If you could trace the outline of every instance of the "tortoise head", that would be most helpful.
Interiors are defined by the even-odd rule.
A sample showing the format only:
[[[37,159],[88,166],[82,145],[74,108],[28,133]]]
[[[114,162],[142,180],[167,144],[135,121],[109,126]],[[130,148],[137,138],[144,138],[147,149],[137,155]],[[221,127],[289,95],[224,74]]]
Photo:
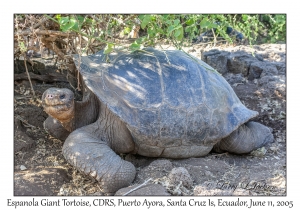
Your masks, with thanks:
[[[45,112],[62,123],[67,123],[71,121],[74,117],[75,112],[74,103],[74,95],[72,91],[68,89],[64,88],[49,88],[43,93],[42,100],[42,104]]]

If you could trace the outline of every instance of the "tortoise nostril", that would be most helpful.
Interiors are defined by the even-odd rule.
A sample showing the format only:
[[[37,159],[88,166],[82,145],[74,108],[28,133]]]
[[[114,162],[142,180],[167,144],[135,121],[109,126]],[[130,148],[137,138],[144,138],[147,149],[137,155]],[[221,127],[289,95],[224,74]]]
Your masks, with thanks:
[[[47,94],[47,98],[53,98],[53,95],[51,94]]]

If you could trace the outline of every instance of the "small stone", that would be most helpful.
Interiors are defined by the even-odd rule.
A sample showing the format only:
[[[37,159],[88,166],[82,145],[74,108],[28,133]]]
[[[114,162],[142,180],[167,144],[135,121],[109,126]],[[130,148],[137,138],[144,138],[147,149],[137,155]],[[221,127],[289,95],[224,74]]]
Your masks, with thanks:
[[[193,184],[193,181],[190,175],[187,170],[183,167],[179,167],[177,168],[173,168],[171,172],[169,173],[168,177],[173,185],[178,185],[181,181],[182,183],[182,185],[187,188],[191,188]]]
[[[169,160],[163,159],[157,159],[159,160],[154,160],[154,161],[150,163],[149,167],[154,167],[158,169],[163,169],[169,171],[172,169],[172,164]]]
[[[277,75],[278,74],[278,70],[277,70],[276,66],[275,66],[271,64],[266,64],[263,69],[262,73],[261,73],[260,77],[269,76]]]
[[[259,78],[261,74],[263,71],[264,67],[263,62],[257,61],[258,62],[254,62],[250,64],[249,71],[248,79],[251,80],[253,80]]]
[[[249,154],[253,155],[251,156],[262,157],[266,154],[267,150],[266,151],[265,147],[260,147],[262,148],[258,148],[258,149],[253,151]]]
[[[23,165],[21,165],[20,168],[21,171],[28,169]]]
[[[205,171],[205,175],[208,176],[214,177],[213,176],[213,174],[209,171]]]

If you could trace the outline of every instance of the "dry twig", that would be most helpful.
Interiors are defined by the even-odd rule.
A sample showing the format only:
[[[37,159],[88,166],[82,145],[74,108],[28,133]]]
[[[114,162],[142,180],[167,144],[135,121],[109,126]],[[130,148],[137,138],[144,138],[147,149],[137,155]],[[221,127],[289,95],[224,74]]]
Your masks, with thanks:
[[[145,182],[140,185],[139,185],[136,187],[123,194],[123,196],[125,196],[138,189],[144,186],[150,181],[153,179],[151,178],[145,181]]]
[[[39,75],[29,72],[29,75],[31,79],[37,80],[45,82],[68,82],[68,81],[65,76],[64,76],[60,74],[55,73],[51,73],[47,75]],[[25,75],[25,73],[20,73],[22,74],[16,74],[14,75],[14,79],[15,81],[20,80],[26,80],[29,78],[25,76],[27,75],[28,77],[28,74]]]

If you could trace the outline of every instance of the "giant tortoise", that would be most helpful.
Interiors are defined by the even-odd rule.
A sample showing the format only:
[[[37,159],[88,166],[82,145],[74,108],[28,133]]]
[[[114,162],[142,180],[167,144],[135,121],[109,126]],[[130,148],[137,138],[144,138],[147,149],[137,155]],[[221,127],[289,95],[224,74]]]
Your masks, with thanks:
[[[224,78],[204,62],[181,51],[175,50],[162,51],[152,48],[146,48],[142,51],[130,52],[115,52],[107,56],[101,51],[93,55],[79,57],[75,55],[74,60],[84,84],[84,92],[82,101],[74,101],[73,91],[67,89],[51,88],[45,91],[42,97],[44,110],[50,115],[46,120],[44,124],[45,129],[56,138],[65,139],[62,151],[66,160],[80,171],[98,180],[104,193],[112,193],[131,184],[135,177],[136,171],[132,163],[124,160],[117,154],[131,153],[150,157],[183,158],[205,156],[213,149],[218,152],[229,152],[239,154],[248,153],[273,140],[272,130],[264,125],[249,120],[259,114],[255,111],[249,110],[240,101],[231,87]]]

